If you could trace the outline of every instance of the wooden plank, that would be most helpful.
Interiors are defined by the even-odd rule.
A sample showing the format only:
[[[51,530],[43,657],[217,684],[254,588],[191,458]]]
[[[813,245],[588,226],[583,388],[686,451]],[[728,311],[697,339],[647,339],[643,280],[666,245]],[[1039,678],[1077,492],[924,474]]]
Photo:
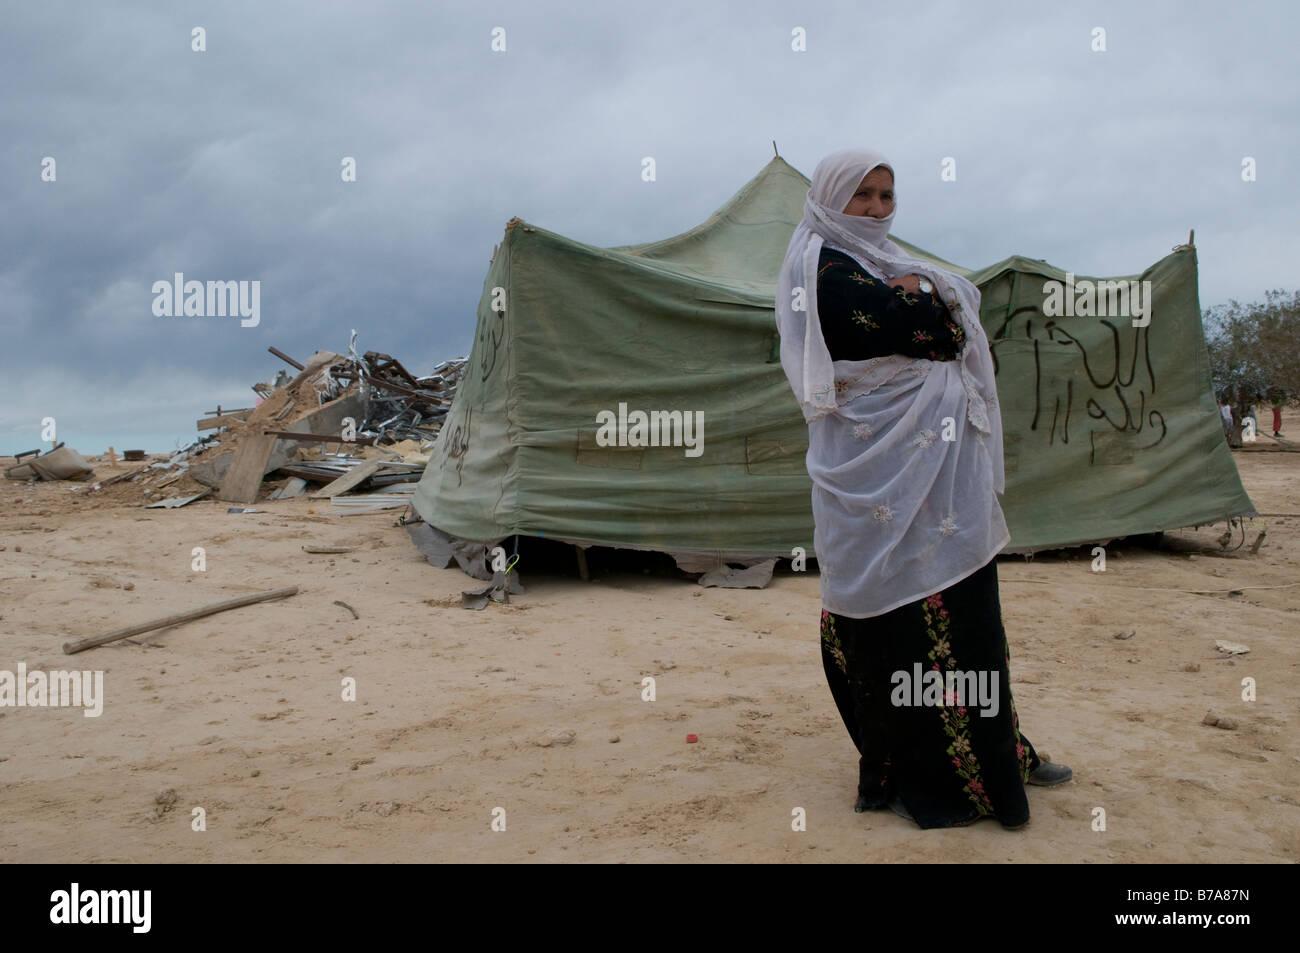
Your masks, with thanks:
[[[100,482],[101,489],[129,479],[145,472],[152,468],[149,466],[148,466],[116,475]]]
[[[178,470],[153,484],[157,488],[161,488],[170,485],[178,480],[187,473],[187,469],[178,469]]]
[[[357,486],[376,473],[385,461],[374,459],[365,462],[312,494],[313,499],[327,498],[340,495]]]
[[[223,480],[217,496],[220,500],[244,504],[256,502],[261,483],[277,441],[277,437],[266,435],[245,435]]]
[[[241,412],[226,413],[219,416],[214,416],[201,419],[196,422],[196,430],[201,431],[215,429],[243,421],[252,410],[246,410]]]
[[[212,493],[212,489],[206,489],[198,493],[187,496],[174,497],[148,504],[142,508],[165,508],[172,509],[187,505]]]
[[[173,626],[228,610],[260,602],[291,596],[298,592],[297,586],[283,588],[251,594],[201,608],[122,628],[106,634],[63,644],[64,654],[72,654],[94,647],[146,632]]]
[[[363,417],[362,404],[357,393],[339,398],[291,421],[289,425],[300,431],[320,435],[341,433],[342,420],[349,416],[359,421]],[[197,461],[191,464],[190,471],[195,480],[207,486],[220,487],[233,464],[235,453],[228,451],[206,461]],[[265,464],[264,475],[287,464],[300,446],[297,442],[269,437],[275,444],[274,450]],[[252,502],[251,499],[231,502]]]
[[[305,366],[274,347],[268,347],[268,351],[272,354],[280,358],[300,371],[305,370]]]
[[[362,446],[373,446],[378,438],[374,437],[360,436],[345,440],[336,434],[321,435],[289,431],[282,431],[266,430],[262,433],[285,439],[305,442],[351,444]]]

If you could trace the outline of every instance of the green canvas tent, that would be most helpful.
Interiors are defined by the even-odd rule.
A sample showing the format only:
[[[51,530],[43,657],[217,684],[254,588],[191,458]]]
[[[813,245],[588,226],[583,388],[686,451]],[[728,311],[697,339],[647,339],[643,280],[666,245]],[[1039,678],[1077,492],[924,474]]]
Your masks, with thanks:
[[[777,157],[704,223],[678,236],[649,244],[599,249],[513,218],[490,266],[478,308],[478,329],[468,367],[413,502],[428,524],[459,539],[493,543],[514,534],[681,554],[789,557],[796,546],[813,556],[810,481],[803,466],[808,434],[780,365],[774,305],[777,276],[810,180]],[[1133,279],[1150,281],[1154,302],[1149,326],[1133,327],[1130,318],[1046,317],[1044,281],[1067,279],[1066,273],[1041,261],[1018,257],[972,272],[894,238],[902,246],[976,282],[983,295],[981,317],[995,356],[1005,437],[1006,489],[1003,504],[1015,552],[1095,542],[1253,513],[1221,430],[1201,324],[1195,249],[1184,245]],[[682,446],[619,447],[601,439],[600,424],[621,411],[702,413],[701,453]]]

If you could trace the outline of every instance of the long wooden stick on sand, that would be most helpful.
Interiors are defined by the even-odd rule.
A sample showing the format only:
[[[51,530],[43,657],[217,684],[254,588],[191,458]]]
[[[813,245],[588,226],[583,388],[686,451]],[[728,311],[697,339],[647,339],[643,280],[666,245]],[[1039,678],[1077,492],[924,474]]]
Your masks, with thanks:
[[[104,635],[92,637],[73,642],[65,642],[62,647],[65,654],[74,654],[81,651],[149,631],[177,625],[239,607],[294,595],[299,591],[297,586],[260,592],[217,603],[204,607],[115,630]]]

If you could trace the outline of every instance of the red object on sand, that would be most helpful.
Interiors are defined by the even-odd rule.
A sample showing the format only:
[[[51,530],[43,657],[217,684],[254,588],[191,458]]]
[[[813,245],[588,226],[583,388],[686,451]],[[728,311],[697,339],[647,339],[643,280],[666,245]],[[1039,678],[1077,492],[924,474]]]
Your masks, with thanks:
[[[687,743],[697,743],[698,739],[697,735],[693,734],[687,734],[686,739]]]

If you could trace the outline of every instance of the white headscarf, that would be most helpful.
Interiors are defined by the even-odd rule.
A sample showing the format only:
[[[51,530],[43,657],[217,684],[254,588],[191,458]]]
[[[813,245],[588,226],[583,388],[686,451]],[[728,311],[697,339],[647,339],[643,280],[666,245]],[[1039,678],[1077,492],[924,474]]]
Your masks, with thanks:
[[[898,208],[884,220],[842,213],[867,172],[880,165],[894,171],[883,155],[852,148],[828,155],[815,169],[801,221],[791,239],[778,283],[776,309],[783,367],[809,426],[808,472],[813,481],[814,547],[821,572],[823,607],[837,614],[860,618],[882,614],[960,581],[987,563],[1011,539],[995,494],[1004,492],[1002,432],[991,353],[979,319],[980,293],[972,283],[904,252],[886,237]],[[823,337],[816,298],[818,260],[824,243],[845,251],[871,273],[887,279],[913,273],[927,277],[965,332],[966,343],[957,361],[935,361],[895,355],[861,361],[832,361]]]

